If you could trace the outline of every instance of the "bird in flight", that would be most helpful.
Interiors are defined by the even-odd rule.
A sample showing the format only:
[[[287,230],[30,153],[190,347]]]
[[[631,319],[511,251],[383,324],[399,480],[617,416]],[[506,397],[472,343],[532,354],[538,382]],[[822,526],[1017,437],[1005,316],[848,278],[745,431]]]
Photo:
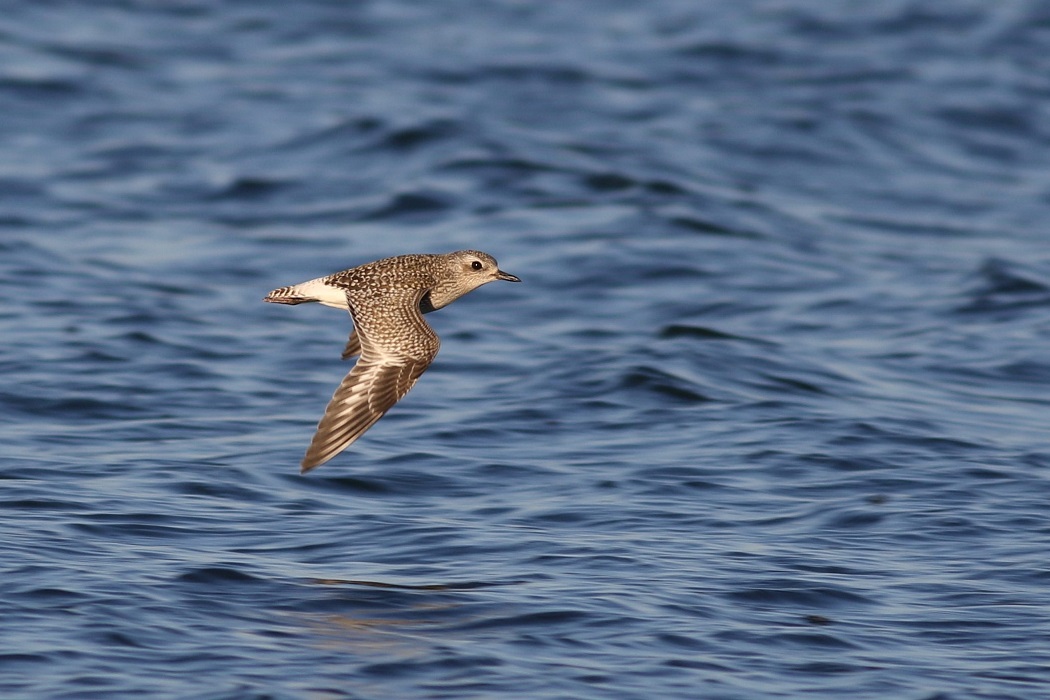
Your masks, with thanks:
[[[435,358],[441,343],[422,315],[441,308],[482,285],[498,280],[520,282],[519,278],[500,270],[494,257],[480,251],[465,250],[444,254],[411,254],[387,258],[298,284],[275,289],[263,299],[267,302],[292,305],[313,302],[349,311],[354,326],[343,353],[343,360],[360,354],[359,359],[335,391],[301,464],[301,473],[305,473],[327,462],[359,438],[408,392]]]

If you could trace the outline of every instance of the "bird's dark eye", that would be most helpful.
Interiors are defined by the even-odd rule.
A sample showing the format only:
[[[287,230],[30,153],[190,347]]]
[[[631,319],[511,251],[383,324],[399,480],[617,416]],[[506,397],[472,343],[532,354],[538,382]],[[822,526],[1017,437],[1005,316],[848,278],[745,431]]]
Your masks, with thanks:
[[[477,270],[481,270],[483,267],[482,263],[476,260],[471,263],[471,268],[476,271]]]

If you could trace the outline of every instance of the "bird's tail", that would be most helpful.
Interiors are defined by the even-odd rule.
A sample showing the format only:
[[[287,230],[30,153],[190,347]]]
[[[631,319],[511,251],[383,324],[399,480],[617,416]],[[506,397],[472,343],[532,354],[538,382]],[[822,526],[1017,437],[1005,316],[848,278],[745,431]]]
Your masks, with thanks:
[[[308,296],[302,293],[299,285],[293,285],[276,289],[271,292],[262,300],[266,302],[293,305],[309,302],[315,302],[319,300],[315,297]]]

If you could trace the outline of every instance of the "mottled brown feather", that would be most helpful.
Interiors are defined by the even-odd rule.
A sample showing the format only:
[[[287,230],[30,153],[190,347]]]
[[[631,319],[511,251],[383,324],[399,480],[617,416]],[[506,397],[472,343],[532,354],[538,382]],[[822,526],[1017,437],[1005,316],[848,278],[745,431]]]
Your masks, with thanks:
[[[347,360],[361,353],[361,347],[360,340],[355,329],[352,329],[349,338],[343,351],[341,357],[343,360]]]

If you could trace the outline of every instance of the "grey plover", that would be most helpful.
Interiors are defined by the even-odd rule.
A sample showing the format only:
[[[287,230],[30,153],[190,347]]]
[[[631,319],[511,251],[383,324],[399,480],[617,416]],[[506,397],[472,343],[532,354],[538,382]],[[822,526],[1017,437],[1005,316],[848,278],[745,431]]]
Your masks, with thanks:
[[[410,254],[383,259],[305,282],[272,290],[263,301],[290,305],[312,302],[349,311],[354,325],[342,358],[361,356],[334,393],[301,464],[301,472],[305,473],[327,462],[360,437],[409,391],[436,356],[441,342],[422,315],[441,308],[482,285],[498,280],[521,282],[518,277],[501,271],[493,257],[480,251],[466,250],[443,254]]]

